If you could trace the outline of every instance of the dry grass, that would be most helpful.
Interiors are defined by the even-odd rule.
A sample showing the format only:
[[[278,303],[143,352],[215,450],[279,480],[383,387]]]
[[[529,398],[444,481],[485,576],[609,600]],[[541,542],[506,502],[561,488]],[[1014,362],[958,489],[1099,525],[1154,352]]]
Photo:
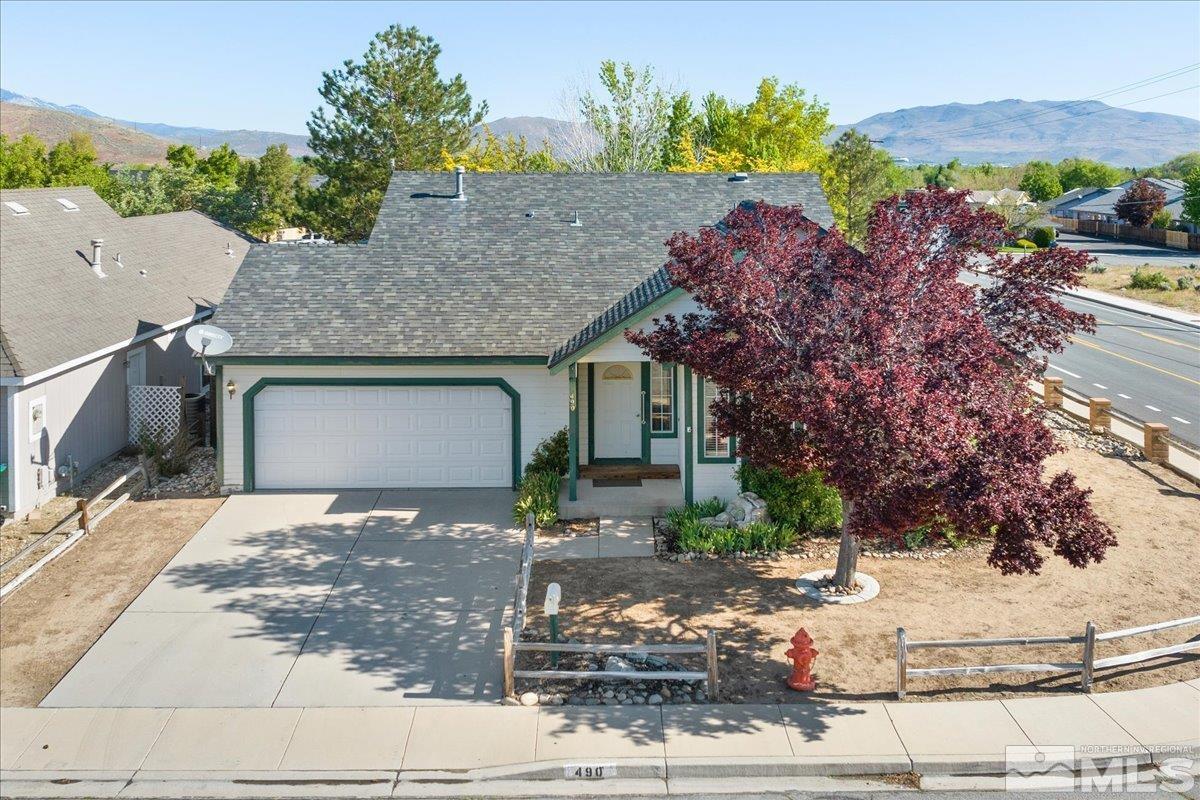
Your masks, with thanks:
[[[530,597],[541,598],[549,581],[560,582],[563,593],[562,617],[565,634],[588,641],[649,641],[696,640],[708,629],[717,630],[721,657],[723,699],[744,702],[794,702],[804,698],[782,686],[789,667],[782,653],[796,629],[804,626],[816,641],[818,696],[854,699],[895,697],[895,628],[905,626],[912,640],[1082,633],[1089,618],[1102,632],[1195,614],[1200,604],[1200,589],[1194,577],[1200,553],[1200,489],[1159,467],[1076,449],[1053,458],[1052,469],[1070,468],[1094,489],[1094,506],[1116,531],[1120,544],[1103,562],[1080,571],[1051,556],[1040,576],[1003,576],[986,564],[984,548],[960,551],[940,560],[863,559],[859,568],[881,580],[882,594],[867,604],[852,606],[819,605],[805,599],[793,587],[798,575],[833,564],[817,560],[668,562],[655,559],[608,559],[536,562]],[[1074,691],[1079,676],[1009,675],[912,681],[910,697],[940,699]],[[1200,654],[1164,658],[1147,666],[1121,668],[1097,674],[1096,691],[1122,690],[1200,676]],[[995,651],[923,651],[911,657],[910,666],[1078,659],[1077,647]],[[1099,646],[1100,657],[1183,641],[1198,633],[1194,627]],[[545,620],[535,602],[529,625],[544,636]]]
[[[1151,290],[1128,288],[1129,280],[1136,267],[1107,265],[1106,271],[1102,273],[1086,272],[1084,276],[1085,285],[1089,288],[1164,306],[1200,313],[1200,292],[1195,289]],[[1191,277],[1200,283],[1200,270],[1195,270],[1184,267],[1144,267],[1147,271],[1163,273],[1173,285],[1178,278]],[[1200,256],[1196,261],[1200,265]]]

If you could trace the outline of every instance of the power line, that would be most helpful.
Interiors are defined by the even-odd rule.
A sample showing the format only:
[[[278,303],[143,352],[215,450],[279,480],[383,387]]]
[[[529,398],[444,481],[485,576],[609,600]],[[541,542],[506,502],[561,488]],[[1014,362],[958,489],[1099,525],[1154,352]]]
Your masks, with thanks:
[[[1077,100],[1064,102],[1051,107],[1029,112],[1000,120],[978,123],[938,133],[941,135],[971,132],[1064,110],[1106,97],[1130,91],[1177,77],[1200,68],[1200,63],[1182,67],[1128,84],[1108,90]]]

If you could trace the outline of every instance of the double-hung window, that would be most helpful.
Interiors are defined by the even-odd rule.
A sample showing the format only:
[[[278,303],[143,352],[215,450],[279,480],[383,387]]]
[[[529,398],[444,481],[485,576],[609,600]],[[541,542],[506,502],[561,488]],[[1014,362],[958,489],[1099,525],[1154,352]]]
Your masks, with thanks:
[[[734,437],[722,434],[713,417],[710,407],[720,394],[722,390],[714,384],[699,378],[699,384],[701,403],[701,424],[700,428],[701,450],[700,461],[721,462],[732,462],[734,458]]]

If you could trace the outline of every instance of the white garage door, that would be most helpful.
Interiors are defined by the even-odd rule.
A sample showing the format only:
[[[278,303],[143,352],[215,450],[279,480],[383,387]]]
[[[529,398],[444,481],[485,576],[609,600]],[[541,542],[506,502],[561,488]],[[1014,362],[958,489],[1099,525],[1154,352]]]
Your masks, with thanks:
[[[511,446],[512,417],[509,397],[496,387],[296,387],[267,387],[254,399],[255,485],[260,488],[497,487],[512,485]]]

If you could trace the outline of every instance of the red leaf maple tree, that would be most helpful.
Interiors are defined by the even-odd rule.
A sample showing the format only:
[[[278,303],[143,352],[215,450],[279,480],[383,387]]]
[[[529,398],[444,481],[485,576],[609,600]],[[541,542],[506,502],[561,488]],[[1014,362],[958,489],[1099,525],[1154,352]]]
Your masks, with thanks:
[[[1067,309],[1055,299],[1056,290],[1077,285],[1088,255],[1060,247],[1016,258],[996,251],[1004,240],[1004,221],[996,214],[968,209],[965,193],[933,189],[880,202],[873,211],[865,250],[851,248],[836,229],[824,232],[796,207],[743,203],[715,227],[671,236],[667,268],[675,284],[694,295],[702,312],[654,320],[653,328],[626,336],[657,361],[684,364],[725,390],[711,408],[718,428],[737,437],[738,456],[755,466],[776,466],[791,476],[817,468],[842,497],[843,529],[834,584],[852,586],[861,536],[896,539],[915,527],[944,517],[959,533],[991,537],[990,563],[1005,573],[1038,572],[1049,549],[1079,568],[1102,559],[1115,539],[1069,471],[1043,480],[1044,460],[1059,449],[1027,387],[1045,365],[1037,351],[1058,352],[1072,332],[1094,330],[1094,319]],[[958,279],[960,272],[989,260],[990,283],[978,293]]]

